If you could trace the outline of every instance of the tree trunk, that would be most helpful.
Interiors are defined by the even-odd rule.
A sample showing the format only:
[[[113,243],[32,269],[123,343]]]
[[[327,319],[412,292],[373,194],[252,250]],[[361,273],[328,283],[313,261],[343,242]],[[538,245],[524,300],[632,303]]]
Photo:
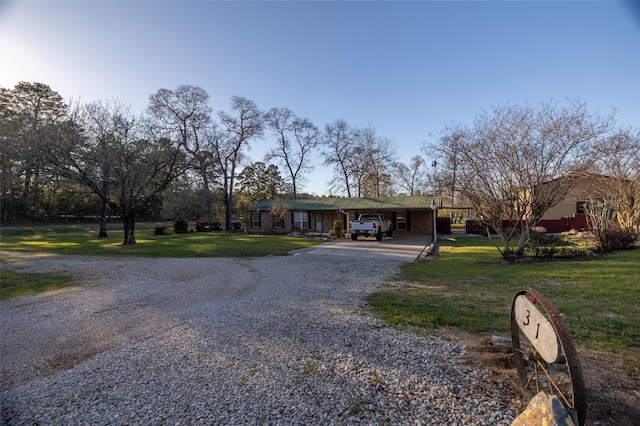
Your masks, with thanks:
[[[22,212],[20,212],[20,216],[22,216],[22,219],[26,221],[28,218],[30,194],[31,190],[31,173],[28,168],[25,172],[25,179],[22,194],[21,202]]]
[[[213,229],[214,216],[213,207],[213,201],[211,192],[209,188],[209,182],[205,172],[203,176],[203,183],[205,194],[205,198],[207,210],[208,222],[209,226],[208,227],[208,231],[212,231]]]
[[[520,236],[516,253],[517,256],[524,256],[525,247],[528,242],[530,238],[530,224],[528,220],[524,220],[522,223],[522,227]]]
[[[101,206],[100,204],[101,212],[100,225],[99,238],[107,238],[106,217],[107,210],[108,208],[108,204],[105,198],[101,198]],[[102,174],[103,178],[101,184],[101,190],[105,197],[107,197],[109,193],[110,168],[110,163],[111,162],[107,161],[102,164]],[[104,140],[102,142],[104,145]]]
[[[214,218],[213,203],[212,198],[208,190],[207,193],[208,194],[206,198],[207,210],[208,223],[209,225],[207,229],[209,232],[213,231]]]
[[[502,241],[504,248],[504,252],[502,253],[504,258],[507,259],[511,258],[513,254],[513,250],[511,249],[510,244],[511,237],[507,235],[503,232],[499,232],[499,235]]]
[[[225,189],[225,201],[226,217],[226,221],[225,225],[227,230],[232,230],[231,222],[232,224],[233,202],[233,191],[234,183],[233,172],[235,165],[232,165],[232,173],[229,178],[229,182]]]
[[[136,244],[135,235],[135,222],[136,216],[134,212],[127,214],[123,214],[122,218],[124,231],[124,238],[123,245]]]
[[[106,238],[108,237],[107,232],[107,220],[106,216],[107,206],[106,202],[103,200],[101,200],[101,207],[100,205],[101,210],[100,223],[99,238]]]
[[[225,193],[225,228],[226,230],[230,230],[232,229],[231,225],[232,221],[232,205],[231,207],[232,200],[231,195],[227,193],[226,195]]]

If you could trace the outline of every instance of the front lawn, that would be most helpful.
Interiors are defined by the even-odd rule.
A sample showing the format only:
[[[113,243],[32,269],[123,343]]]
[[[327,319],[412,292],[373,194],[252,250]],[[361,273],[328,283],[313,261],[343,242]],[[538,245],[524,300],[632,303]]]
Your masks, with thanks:
[[[426,327],[453,327],[476,333],[509,333],[511,303],[516,292],[522,289],[534,289],[544,294],[564,316],[565,323],[575,344],[614,354],[635,371],[640,371],[640,310],[637,297],[640,290],[640,248],[607,255],[591,260],[575,261],[553,261],[509,264],[502,262],[496,248],[500,240],[477,237],[450,238],[441,243],[439,256],[431,260],[406,265],[396,284],[402,284],[399,289],[393,286],[374,293],[368,298],[375,312],[390,323],[401,325],[409,324]]]
[[[0,301],[24,295],[37,293],[61,289],[70,286],[72,282],[72,277],[65,275],[58,275],[38,273],[22,273],[11,271],[2,271],[0,277]]]
[[[137,244],[122,246],[123,230],[109,230],[109,238],[97,238],[98,230],[93,228],[3,230],[1,234],[0,250],[17,252],[50,253],[70,255],[160,257],[182,258],[193,257],[258,257],[272,255],[284,255],[291,251],[310,247],[323,241],[317,239],[267,235],[225,234],[218,232],[160,235],[154,235],[153,227],[141,227],[136,230]],[[13,297],[58,289],[71,285],[72,277],[49,274],[38,274],[3,271],[0,280],[0,300],[5,300]],[[12,256],[6,256],[1,262],[13,261]]]
[[[184,258],[189,257],[258,257],[270,255],[284,255],[291,251],[310,247],[323,241],[315,239],[269,235],[224,234],[220,232],[211,232],[163,235],[154,235],[153,227],[141,227],[136,229],[136,244],[123,246],[122,244],[124,234],[122,230],[109,230],[109,238],[98,238],[98,229],[91,228],[32,230],[17,230],[3,231],[1,235],[0,250],[27,252],[44,252],[74,255],[125,256]]]

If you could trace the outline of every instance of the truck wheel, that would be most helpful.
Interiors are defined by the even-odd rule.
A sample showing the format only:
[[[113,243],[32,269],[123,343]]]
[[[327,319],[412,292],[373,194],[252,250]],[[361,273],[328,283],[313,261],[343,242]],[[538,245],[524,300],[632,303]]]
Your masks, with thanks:
[[[387,236],[390,237],[394,236],[393,235],[393,230],[391,227],[387,233]]]
[[[353,233],[351,235],[351,239],[354,241],[358,240],[357,239],[357,234]]]
[[[382,233],[380,229],[376,235],[376,240],[378,241],[382,241]]]

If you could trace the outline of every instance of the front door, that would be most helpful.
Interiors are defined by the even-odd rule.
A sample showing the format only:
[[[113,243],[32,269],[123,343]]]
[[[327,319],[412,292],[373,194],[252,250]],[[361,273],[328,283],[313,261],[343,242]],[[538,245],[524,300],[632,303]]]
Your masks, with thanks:
[[[315,213],[315,231],[323,231],[323,217],[322,213]]]

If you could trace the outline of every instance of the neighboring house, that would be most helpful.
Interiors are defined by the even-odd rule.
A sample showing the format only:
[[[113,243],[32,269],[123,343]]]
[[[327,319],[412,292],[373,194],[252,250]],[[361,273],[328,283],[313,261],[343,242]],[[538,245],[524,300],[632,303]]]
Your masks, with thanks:
[[[383,214],[392,221],[394,233],[408,233],[434,236],[434,217],[437,217],[437,210],[440,206],[440,198],[427,196],[394,196],[386,197],[338,198],[333,197],[287,200],[263,200],[257,203],[248,232],[261,233],[271,232],[276,233],[288,233],[295,230],[316,233],[328,233],[334,226],[334,222],[339,221],[347,233],[349,220],[355,220],[361,214],[370,213]],[[278,216],[273,213],[279,210],[284,213]]]
[[[558,220],[573,216],[577,214],[585,214],[584,208],[586,203],[594,194],[593,188],[598,185],[598,181],[603,177],[587,176],[572,179],[564,178],[560,178],[543,184],[546,186],[552,187],[561,183],[568,186],[565,196],[557,204],[545,211],[542,220]]]
[[[543,215],[536,225],[537,229],[543,232],[556,233],[572,230],[585,230],[590,229],[585,209],[588,200],[594,196],[594,188],[602,186],[607,178],[599,175],[586,175],[577,177],[563,177],[551,180],[543,183],[541,189],[547,191],[555,191],[566,192],[560,201],[545,211]],[[468,220],[466,224],[466,233],[473,234],[485,234],[487,227],[476,221]],[[504,229],[513,227],[512,221],[505,218],[502,224]],[[527,197],[531,190],[522,191],[522,196]]]
[[[538,224],[540,227],[544,228],[549,232],[561,232],[569,230],[585,230],[591,228],[587,219],[586,208],[591,199],[597,199],[599,190],[609,185],[610,178],[600,175],[591,174],[572,178],[572,177],[556,179],[545,184],[551,186],[556,185],[560,182],[569,186],[562,200],[545,212]]]

